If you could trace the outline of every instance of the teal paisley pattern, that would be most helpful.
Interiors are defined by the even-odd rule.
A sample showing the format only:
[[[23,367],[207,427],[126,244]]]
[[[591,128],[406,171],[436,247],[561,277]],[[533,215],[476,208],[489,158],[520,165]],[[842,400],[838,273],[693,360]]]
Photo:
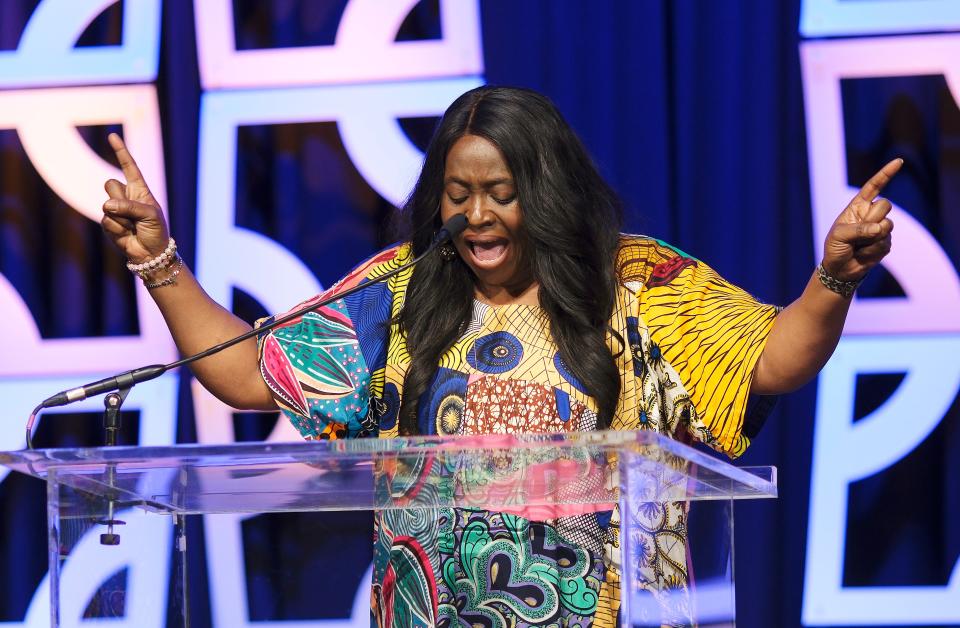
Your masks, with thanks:
[[[439,600],[439,626],[464,624],[493,628],[512,626],[590,626],[598,601],[598,594],[605,572],[602,560],[562,538],[553,526],[504,513],[458,509],[451,512],[454,533],[441,548],[442,584]]]
[[[602,557],[564,538],[552,523],[531,521],[520,516],[477,509],[430,508],[434,504],[449,503],[448,486],[443,480],[455,471],[444,461],[425,451],[424,456],[382,461],[377,475],[380,491],[388,491],[392,499],[418,508],[386,509],[377,514],[374,575],[374,624],[382,626],[483,626],[488,628],[538,626],[588,626],[592,624],[606,570]]]

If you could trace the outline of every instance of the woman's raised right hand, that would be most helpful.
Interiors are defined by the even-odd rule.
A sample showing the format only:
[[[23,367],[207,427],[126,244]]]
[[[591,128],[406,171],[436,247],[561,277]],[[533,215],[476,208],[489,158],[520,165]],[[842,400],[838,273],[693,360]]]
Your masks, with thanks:
[[[109,198],[103,205],[104,216],[100,224],[104,231],[132,263],[140,263],[159,256],[168,245],[169,235],[163,212],[144,179],[140,170],[118,134],[110,133],[108,140],[116,155],[126,181],[126,185],[114,179],[108,180],[104,186]]]

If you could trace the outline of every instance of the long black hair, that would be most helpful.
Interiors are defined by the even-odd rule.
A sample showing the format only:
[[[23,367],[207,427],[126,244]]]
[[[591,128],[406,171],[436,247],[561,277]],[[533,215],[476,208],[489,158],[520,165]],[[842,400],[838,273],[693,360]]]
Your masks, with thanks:
[[[454,143],[466,134],[485,138],[499,148],[512,174],[523,221],[523,254],[539,287],[539,301],[564,364],[598,404],[598,428],[609,428],[621,393],[619,371],[605,340],[616,297],[615,257],[622,220],[622,205],[600,174],[572,129],[546,97],[527,89],[483,86],[462,94],[446,111],[431,139],[419,179],[400,215],[415,256],[427,249],[439,227],[446,157]],[[435,373],[440,358],[464,332],[472,314],[475,276],[459,256],[449,262],[430,254],[415,267],[397,322],[406,339],[411,361],[405,377],[399,421],[400,434],[417,434],[417,406]]]

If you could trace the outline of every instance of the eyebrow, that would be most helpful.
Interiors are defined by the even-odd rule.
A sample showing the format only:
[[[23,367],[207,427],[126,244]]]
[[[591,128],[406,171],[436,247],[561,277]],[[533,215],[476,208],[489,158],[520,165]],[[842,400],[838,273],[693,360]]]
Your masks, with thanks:
[[[510,178],[498,178],[485,181],[482,183],[482,187],[489,188],[499,185],[514,185],[514,181]],[[445,184],[449,184],[451,183],[459,185],[469,189],[472,187],[469,183],[459,178],[450,176],[445,179]]]

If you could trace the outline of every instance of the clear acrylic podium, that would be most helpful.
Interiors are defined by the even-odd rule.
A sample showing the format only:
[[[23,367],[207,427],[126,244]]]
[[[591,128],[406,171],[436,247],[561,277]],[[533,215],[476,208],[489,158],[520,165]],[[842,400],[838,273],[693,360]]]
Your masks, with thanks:
[[[138,572],[126,572],[98,583],[82,577],[64,578],[75,552],[102,552],[106,559],[119,536],[126,543],[168,542],[173,537],[174,597],[169,625],[189,625],[185,516],[201,514],[403,509],[468,508],[510,512],[533,519],[548,519],[553,512],[610,510],[619,503],[619,556],[611,558],[621,566],[621,626],[735,626],[733,554],[733,500],[776,497],[776,473],[773,467],[740,468],[658,434],[643,431],[434,438],[365,439],[318,442],[55,449],[0,453],[1,465],[47,481],[51,626],[80,625],[79,618],[106,618],[135,612],[126,604],[128,592],[137,586]],[[687,537],[686,556],[689,585],[673,588],[676,583],[658,582],[650,567],[649,553],[661,550],[649,532],[649,516],[661,504],[681,502],[687,513],[681,532]],[[84,602],[66,610],[60,603],[82,582]],[[154,593],[158,608],[145,612],[167,614],[167,587]]]

